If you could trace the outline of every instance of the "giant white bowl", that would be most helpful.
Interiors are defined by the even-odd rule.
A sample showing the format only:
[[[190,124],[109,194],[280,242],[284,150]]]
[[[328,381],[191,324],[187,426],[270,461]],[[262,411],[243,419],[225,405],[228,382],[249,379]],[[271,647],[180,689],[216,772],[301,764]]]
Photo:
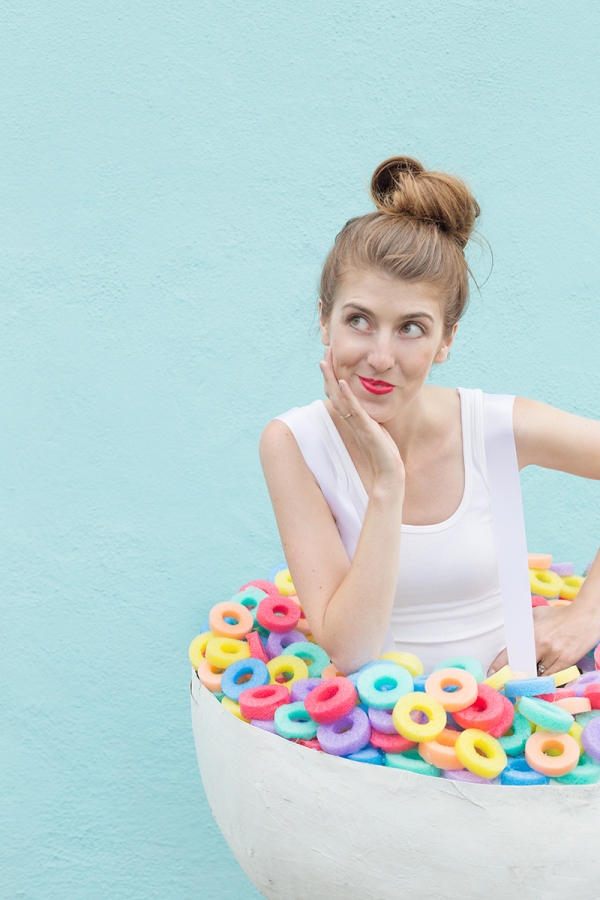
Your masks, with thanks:
[[[600,900],[600,785],[574,786],[507,787],[460,783],[388,768],[357,763],[313,751],[253,727],[235,718],[201,685],[194,672],[192,680],[192,722],[199,766],[209,806],[232,852],[251,881],[268,900],[572,900]]]

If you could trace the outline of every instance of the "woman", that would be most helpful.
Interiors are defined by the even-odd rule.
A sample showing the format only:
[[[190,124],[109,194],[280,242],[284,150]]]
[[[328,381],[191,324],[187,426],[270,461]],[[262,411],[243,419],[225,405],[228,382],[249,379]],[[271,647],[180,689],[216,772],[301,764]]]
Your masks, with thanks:
[[[261,437],[261,459],[288,565],[312,633],[340,671],[350,673],[394,646],[385,642],[390,625],[396,649],[417,653],[428,671],[441,660],[457,653],[475,656],[489,672],[506,664],[505,638],[482,435],[484,395],[480,391],[456,390],[425,384],[432,365],[446,361],[468,298],[468,268],[463,252],[480,209],[463,181],[443,173],[430,171],[409,157],[395,157],[381,164],[372,177],[371,192],[377,211],[349,221],[338,236],[322,270],[319,316],[325,355],[321,364],[327,398],[271,421]],[[600,480],[600,424],[519,396],[514,403],[513,430],[519,468],[536,465]],[[600,563],[597,557],[577,598],[567,607],[539,607],[533,610],[538,671],[551,674],[576,662],[600,641]]]

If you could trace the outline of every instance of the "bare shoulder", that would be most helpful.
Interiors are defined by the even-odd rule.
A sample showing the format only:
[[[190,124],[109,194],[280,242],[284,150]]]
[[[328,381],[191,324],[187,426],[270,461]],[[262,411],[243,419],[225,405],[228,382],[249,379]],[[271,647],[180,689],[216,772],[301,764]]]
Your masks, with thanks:
[[[515,442],[520,469],[531,464],[593,479],[600,479],[600,421],[580,416],[532,399],[517,396],[514,407],[514,424]]]

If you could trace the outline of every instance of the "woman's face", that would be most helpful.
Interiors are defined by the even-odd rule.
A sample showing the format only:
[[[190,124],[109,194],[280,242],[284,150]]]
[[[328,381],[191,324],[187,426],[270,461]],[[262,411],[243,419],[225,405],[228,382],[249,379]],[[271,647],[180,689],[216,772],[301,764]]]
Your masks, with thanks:
[[[332,349],[334,370],[337,378],[346,380],[354,393],[369,414],[381,423],[389,420],[408,406],[418,393],[426,380],[432,364],[445,361],[454,337],[456,325],[448,338],[443,335],[443,307],[435,292],[435,286],[422,282],[408,282],[369,271],[349,273],[339,288],[331,314],[327,322],[320,319],[323,343]]]

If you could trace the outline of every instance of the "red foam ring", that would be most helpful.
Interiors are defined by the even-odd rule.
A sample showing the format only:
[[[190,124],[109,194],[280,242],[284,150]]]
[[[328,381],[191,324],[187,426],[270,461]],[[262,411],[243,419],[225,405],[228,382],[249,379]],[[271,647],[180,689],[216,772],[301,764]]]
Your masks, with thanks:
[[[555,702],[556,700],[563,699],[571,698],[576,696],[576,692],[574,690],[562,687],[556,689],[554,696],[554,701],[549,702]]]
[[[317,738],[311,739],[293,739],[293,742],[300,744],[310,749],[313,749],[322,752],[322,748]]]
[[[549,606],[548,601],[544,597],[537,595],[532,595],[532,608],[540,606]]]
[[[595,649],[594,652],[594,660],[595,666],[597,670],[600,670],[600,644],[598,644]]]
[[[357,691],[351,681],[343,676],[337,676],[332,678],[328,678],[316,687],[309,693],[304,702],[306,710],[312,719],[320,724],[329,724],[343,717],[353,709],[358,699]]]
[[[535,699],[543,700],[549,702],[553,702],[558,699],[555,692],[551,693],[535,695]]]
[[[256,618],[259,624],[270,631],[280,634],[295,629],[301,616],[301,610],[296,602],[277,594],[264,597],[258,605],[256,612]]]
[[[262,660],[266,665],[269,660],[259,635],[257,632],[252,631],[245,637],[250,648],[251,657]]]
[[[600,709],[600,684],[593,683],[586,686],[584,690],[584,697],[590,700],[591,708],[594,709]]]
[[[249,587],[256,587],[264,591],[269,595],[279,595],[279,591],[274,583],[264,580],[254,580],[242,586],[239,590],[239,593]]]
[[[503,715],[499,722],[488,729],[488,733],[495,738],[499,738],[505,734],[513,725],[515,709],[510,700],[504,696],[502,696],[503,704]]]
[[[370,745],[375,748],[380,749],[387,753],[402,753],[417,746],[417,743],[409,740],[398,734],[387,734],[371,729]]]
[[[478,686],[478,697],[472,705],[463,710],[452,713],[454,719],[460,727],[465,729],[474,728],[488,731],[500,722],[505,713],[504,702],[506,698],[497,691],[481,682]]]
[[[240,711],[245,719],[273,720],[276,709],[285,704],[290,702],[290,692],[285,685],[272,684],[246,689],[240,694],[239,701]]]

